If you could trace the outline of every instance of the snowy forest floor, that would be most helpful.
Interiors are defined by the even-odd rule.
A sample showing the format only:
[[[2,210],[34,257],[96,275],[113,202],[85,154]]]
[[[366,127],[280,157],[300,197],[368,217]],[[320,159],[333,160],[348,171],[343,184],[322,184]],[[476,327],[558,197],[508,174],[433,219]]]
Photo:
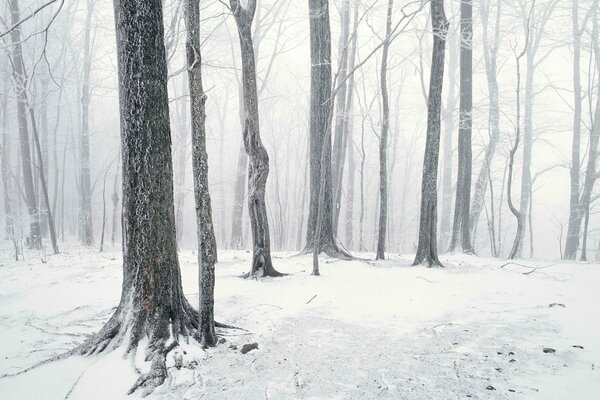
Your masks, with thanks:
[[[311,257],[276,252],[274,259],[275,268],[290,275],[276,279],[246,280],[239,278],[249,267],[249,252],[221,251],[217,271],[215,312],[219,321],[241,327],[249,331],[222,330],[226,342],[205,351],[190,346],[187,357],[197,357],[197,368],[171,369],[169,379],[148,398],[155,399],[438,399],[481,398],[598,399],[600,395],[600,264],[519,261],[532,268],[515,265],[502,266],[506,261],[460,255],[441,257],[447,267],[441,270],[410,266],[413,257],[393,255],[386,261],[343,261],[321,258],[321,277],[310,276]],[[0,376],[9,374],[0,379],[0,399],[120,399],[135,382],[137,361],[125,357],[122,349],[96,357],[74,357],[51,363],[16,376],[9,376],[77,345],[103,325],[119,301],[121,286],[121,257],[118,251],[100,253],[73,245],[59,256],[47,256],[43,262],[31,252],[25,262],[10,261],[10,249],[5,242],[0,250]],[[196,252],[184,251],[180,257],[185,294],[194,306],[198,301]],[[242,355],[241,345],[257,342],[259,348]]]

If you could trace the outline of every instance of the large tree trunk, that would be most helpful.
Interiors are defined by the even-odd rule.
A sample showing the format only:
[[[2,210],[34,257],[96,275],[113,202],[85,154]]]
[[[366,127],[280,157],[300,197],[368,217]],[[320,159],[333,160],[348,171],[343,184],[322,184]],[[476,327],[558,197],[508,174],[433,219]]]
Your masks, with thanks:
[[[350,19],[350,0],[342,0],[341,19],[341,30],[338,45],[338,78],[341,83],[336,97],[335,125],[332,155],[332,173],[333,199],[334,204],[333,215],[333,227],[334,235],[337,234],[339,216],[341,201],[342,181],[346,147],[344,145],[347,134],[347,120],[348,116],[346,112],[347,81],[348,67],[348,46]],[[352,37],[356,37],[355,33]]]
[[[203,89],[201,66],[200,31],[200,21],[199,0],[186,0],[186,13],[187,33],[186,50],[190,100],[192,143],[192,152],[195,204],[197,223],[199,275],[199,339],[202,347],[215,346],[217,342],[214,321],[214,304],[215,264],[217,260],[217,249],[212,218],[211,201],[209,192],[208,171],[208,157],[206,149],[205,108],[206,96]]]
[[[379,191],[380,193],[378,235],[377,244],[376,259],[385,259],[385,254],[388,211],[388,193],[387,170],[387,140],[389,128],[389,121],[390,111],[387,81],[387,65],[390,39],[393,4],[393,0],[388,0],[385,41],[383,47],[380,76],[381,93],[382,101],[382,117],[379,150],[379,170],[380,174]]]
[[[30,227],[28,241],[29,247],[33,249],[41,249],[41,243],[39,213],[34,186],[32,167],[31,145],[27,121],[27,82],[24,67],[21,38],[21,30],[20,26],[15,26],[10,33],[12,45],[12,62],[14,83],[14,87],[17,99],[17,114],[19,126],[19,134],[20,154],[22,166],[22,174],[25,191],[25,199],[28,211]],[[11,23],[15,25],[20,21],[19,0],[10,0]]]
[[[570,183],[569,221],[563,258],[569,260],[575,260],[579,241],[579,227],[581,223],[581,208],[579,203],[580,187],[580,172],[581,160],[580,162],[582,103],[581,72],[580,68],[581,54],[581,36],[583,32],[579,27],[579,19],[578,6],[579,0],[572,0],[572,21],[573,43],[573,76],[574,102],[573,131],[571,152]]]
[[[441,102],[443,82],[446,37],[449,25],[445,15],[443,0],[431,0],[431,21],[433,33],[433,48],[428,101],[428,110],[427,133],[421,190],[421,200],[418,245],[414,265],[422,264],[430,267],[442,265],[438,258],[437,249],[437,183],[441,120]]]
[[[475,240],[479,218],[485,203],[485,196],[488,185],[491,187],[490,176],[491,166],[500,137],[500,129],[499,124],[500,120],[499,93],[497,77],[497,55],[500,38],[500,25],[501,7],[502,1],[497,0],[494,40],[490,45],[488,36],[489,6],[489,1],[480,0],[480,11],[482,23],[482,31],[485,65],[488,88],[489,107],[488,118],[489,141],[485,151],[484,157],[474,190],[472,198],[470,222],[471,236],[472,240]]]
[[[245,120],[243,134],[244,146],[249,158],[248,173],[248,203],[253,243],[253,258],[251,268],[245,277],[274,276],[282,276],[272,266],[269,228],[265,198],[266,183],[269,172],[269,158],[260,136],[257,84],[256,79],[256,65],[255,61],[251,27],[256,7],[256,0],[249,0],[245,9],[237,0],[230,0],[231,8],[237,25],[240,42],[242,65],[242,77]]]
[[[470,226],[469,221],[472,166],[472,146],[471,142],[472,128],[472,43],[473,32],[472,0],[462,0],[460,8],[460,39],[461,43],[460,58],[460,103],[459,126],[458,161],[455,209],[452,236],[450,247],[450,251],[461,251],[467,253],[473,253],[470,235]]]
[[[167,86],[167,67],[164,42],[162,5],[160,0],[114,0],[117,39],[123,179],[123,282],[121,300],[113,316],[99,332],[84,344],[82,353],[87,354],[115,348],[124,342],[128,352],[135,350],[142,339],[148,338],[145,360],[152,361],[151,370],[142,376],[133,388],[146,387],[150,389],[163,383],[167,375],[165,359],[170,351],[177,346],[181,337],[190,337],[198,327],[198,315],[184,297],[177,254],[169,109]]]
[[[92,212],[91,202],[92,192],[91,186],[90,155],[89,109],[91,93],[90,88],[91,54],[92,56],[91,43],[91,28],[94,0],[87,0],[87,10],[84,35],[84,48],[83,71],[81,97],[81,132],[79,146],[79,174],[81,191],[80,196],[79,222],[80,224],[80,240],[82,244],[89,246],[93,245],[94,240],[93,235]]]
[[[331,128],[332,94],[331,57],[331,37],[330,30],[328,0],[309,0],[309,14],[311,61],[310,120],[310,197],[305,252],[312,252],[317,245],[319,252],[323,251],[330,256],[348,258],[348,254],[339,248],[334,234],[333,221],[332,179],[331,162]],[[320,223],[321,227],[319,237],[316,236],[319,204],[319,193],[322,184],[324,197]],[[325,168],[320,168],[322,161]],[[321,176],[321,169],[323,169],[323,176]]]

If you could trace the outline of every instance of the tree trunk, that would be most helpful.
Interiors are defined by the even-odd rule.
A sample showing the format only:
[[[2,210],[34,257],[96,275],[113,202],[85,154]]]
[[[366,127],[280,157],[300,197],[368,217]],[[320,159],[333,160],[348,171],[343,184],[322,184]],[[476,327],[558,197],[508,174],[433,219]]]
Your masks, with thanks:
[[[460,104],[459,127],[458,162],[455,208],[452,236],[450,247],[450,251],[460,251],[466,253],[472,253],[473,249],[471,244],[469,219],[470,215],[470,201],[472,166],[472,146],[471,142],[472,130],[472,47],[473,32],[472,0],[462,0],[460,8],[460,39],[461,43],[460,58]]]
[[[449,25],[444,12],[444,0],[431,0],[431,21],[433,33],[433,48],[428,100],[428,110],[427,135],[423,168],[418,245],[414,265],[422,264],[429,267],[442,265],[438,258],[437,251],[437,183],[441,117],[441,102],[444,70],[445,48],[446,39]]]
[[[266,183],[269,172],[269,158],[261,140],[259,126],[259,116],[255,61],[251,27],[256,7],[256,0],[248,0],[246,8],[242,7],[238,0],[230,0],[231,9],[235,19],[239,34],[242,64],[242,77],[245,120],[243,134],[244,146],[249,158],[248,173],[248,203],[253,243],[253,258],[251,268],[245,277],[282,276],[272,265],[269,228],[265,198]]]
[[[347,117],[346,108],[347,84],[346,80],[348,72],[348,46],[350,19],[350,0],[342,0],[341,19],[341,30],[338,45],[338,78],[341,83],[337,94],[335,115],[336,113],[332,157],[332,180],[334,209],[333,210],[333,230],[335,235],[337,232],[341,200],[343,170],[345,158],[345,144],[347,133]],[[355,33],[352,38],[356,37]]]
[[[151,370],[141,377],[131,391],[144,386],[147,391],[163,383],[167,375],[165,360],[171,350],[178,346],[179,338],[191,336],[198,325],[198,316],[183,295],[177,251],[173,185],[173,175],[167,82],[167,67],[165,50],[162,5],[160,0],[114,0],[117,41],[123,180],[123,286],[121,300],[113,316],[100,331],[83,345],[82,353],[87,354],[114,349],[124,341],[128,352],[135,350],[142,339],[148,338],[145,360],[152,361]]]
[[[309,0],[309,14],[311,61],[310,122],[310,191],[309,214],[307,229],[305,253],[312,252],[317,245],[319,252],[323,251],[330,256],[348,258],[349,254],[339,248],[334,234],[333,221],[332,179],[331,162],[331,128],[332,94],[331,57],[331,36],[330,32],[328,0]],[[324,184],[324,196],[320,234],[316,237],[320,186]],[[324,165],[322,177],[321,175],[321,160]]]
[[[3,82],[3,90],[5,95],[0,98],[0,121],[1,119],[0,133],[2,136],[1,144],[2,146],[0,156],[1,177],[4,188],[4,200],[5,227],[4,237],[9,240],[14,241],[15,239],[13,222],[14,218],[11,205],[12,185],[12,178],[10,168],[11,142],[9,136],[9,130],[7,114],[8,104],[8,89],[9,81],[7,72],[5,72]],[[18,252],[17,257],[18,260]]]
[[[569,220],[564,255],[564,259],[569,260],[575,260],[579,241],[579,228],[581,221],[581,208],[579,203],[580,187],[580,171],[581,163],[580,159],[581,135],[582,102],[581,73],[580,67],[581,55],[581,38],[582,32],[579,27],[578,0],[572,0],[572,21],[573,43],[573,79],[574,101],[573,131],[571,152],[570,185]]]
[[[200,21],[199,0],[185,0],[186,11],[187,33],[186,50],[190,100],[192,143],[192,152],[195,204],[197,223],[199,275],[199,329],[198,334],[200,342],[203,347],[215,346],[217,342],[214,321],[214,304],[215,264],[217,260],[217,249],[212,218],[211,201],[209,192],[208,171],[208,157],[206,149],[205,108],[206,96],[203,89],[201,65],[202,61],[200,50]]]
[[[500,25],[501,7],[502,1],[498,0],[497,3],[494,40],[490,45],[488,36],[489,6],[489,1],[481,1],[480,8],[485,65],[488,88],[489,107],[488,118],[488,126],[490,133],[489,142],[485,150],[484,157],[474,190],[471,206],[470,226],[472,241],[476,236],[478,221],[485,202],[485,196],[488,185],[492,163],[500,136],[500,129],[499,124],[500,120],[499,93],[497,77],[497,56],[500,39]]]
[[[30,227],[29,231],[28,244],[31,249],[41,249],[41,244],[39,214],[34,186],[32,167],[31,146],[27,121],[27,82],[24,68],[21,38],[21,30],[20,26],[16,26],[10,33],[12,45],[12,62],[15,94],[17,98],[17,114],[19,126],[19,139],[23,182],[25,190],[25,197],[29,218]],[[11,23],[14,25],[20,21],[19,0],[10,0]]]
[[[387,65],[390,39],[393,4],[393,0],[388,0],[385,41],[383,47],[380,76],[381,93],[382,101],[382,117],[379,150],[379,169],[380,175],[379,190],[380,194],[379,213],[379,222],[376,257],[377,261],[385,259],[385,251],[388,211],[388,193],[387,170],[387,140],[389,128],[389,121],[390,111],[387,80]]]
[[[88,247],[94,244],[93,232],[91,198],[92,197],[90,163],[90,143],[89,120],[89,108],[91,95],[90,86],[91,56],[92,56],[91,41],[91,29],[94,0],[86,0],[87,10],[84,34],[84,48],[83,71],[81,97],[81,127],[79,163],[79,171],[81,191],[79,216],[80,228],[80,242]]]

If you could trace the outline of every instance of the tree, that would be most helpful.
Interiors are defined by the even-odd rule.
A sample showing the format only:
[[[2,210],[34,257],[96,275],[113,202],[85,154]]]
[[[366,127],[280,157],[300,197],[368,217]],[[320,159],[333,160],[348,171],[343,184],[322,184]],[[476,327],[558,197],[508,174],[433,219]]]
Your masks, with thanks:
[[[272,263],[270,248],[270,237],[265,198],[266,183],[269,172],[269,158],[260,136],[258,101],[256,73],[256,67],[251,27],[256,9],[256,0],[248,0],[246,7],[242,6],[239,0],[230,0],[231,10],[237,25],[240,43],[242,66],[242,77],[245,118],[243,132],[244,147],[249,158],[248,175],[248,201],[253,243],[253,256],[251,268],[246,277],[272,276],[274,277],[283,275],[274,269]]]
[[[429,87],[428,106],[427,134],[422,176],[419,230],[417,253],[413,265],[423,264],[429,267],[442,266],[437,253],[437,182],[441,121],[441,102],[443,82],[446,38],[449,24],[445,16],[443,0],[431,0],[431,22],[433,33],[433,46]]]
[[[502,0],[497,0],[496,5],[496,15],[494,29],[493,41],[490,42],[488,35],[490,6],[491,0],[480,0],[480,10],[483,44],[483,48],[486,76],[488,88],[489,108],[488,116],[489,136],[489,141],[486,147],[484,157],[475,186],[471,204],[470,226],[472,239],[476,237],[477,226],[481,212],[484,207],[484,199],[488,186],[493,190],[490,178],[491,166],[500,137],[500,118],[499,93],[497,75],[497,57],[500,40],[500,23]]]
[[[187,30],[186,51],[190,101],[192,141],[192,153],[195,203],[197,223],[199,276],[199,339],[202,347],[215,346],[217,342],[214,321],[214,302],[215,268],[217,248],[212,219],[211,201],[208,186],[208,157],[206,149],[205,110],[206,96],[203,89],[201,68],[202,64],[200,44],[200,21],[199,0],[186,0],[186,18]]]
[[[338,76],[341,82],[336,101],[336,110],[335,125],[332,156],[332,179],[334,208],[333,213],[333,231],[337,233],[340,208],[341,204],[342,181],[348,130],[347,98],[349,93],[346,78],[348,71],[349,57],[348,50],[350,19],[350,0],[342,0],[341,19],[341,28],[338,46]],[[357,36],[357,32],[353,32],[352,41]]]
[[[331,38],[329,18],[329,0],[309,0],[310,49],[311,53],[310,123],[310,197],[305,252],[312,252],[316,246],[319,252],[323,251],[330,256],[346,258],[351,257],[344,250],[340,249],[334,236],[333,221],[332,179],[331,162],[331,133],[332,91],[331,60]],[[320,223],[322,225],[318,237],[317,229],[319,214],[319,195],[322,184],[324,197]]]
[[[379,164],[380,179],[379,188],[380,192],[379,219],[379,226],[376,259],[385,259],[385,248],[387,225],[388,203],[387,163],[387,140],[389,128],[389,121],[390,113],[387,78],[387,66],[390,41],[393,5],[393,0],[388,0],[386,24],[386,29],[385,42],[383,46],[383,50],[381,64],[380,79],[382,103],[382,117],[379,150]]]
[[[92,195],[90,165],[90,142],[89,119],[89,110],[91,94],[90,85],[91,59],[92,54],[91,43],[91,30],[94,0],[86,0],[87,8],[86,18],[84,26],[83,71],[81,93],[81,128],[79,144],[79,162],[80,196],[79,223],[79,237],[82,244],[89,246],[94,244],[93,231],[91,199]]]
[[[81,353],[88,354],[114,349],[124,342],[128,352],[134,351],[142,339],[147,338],[146,360],[151,362],[151,370],[139,378],[132,391],[145,386],[147,391],[163,383],[167,375],[166,356],[177,347],[181,337],[190,337],[198,327],[198,314],[187,301],[183,293],[177,251],[173,187],[173,178],[167,85],[167,66],[165,50],[162,5],[161,0],[114,0],[117,52],[121,131],[123,191],[123,282],[121,300],[114,314],[101,330],[82,346]]]
[[[470,201],[472,166],[472,150],[471,146],[472,122],[472,57],[473,33],[472,0],[462,0],[460,8],[460,44],[460,103],[459,126],[458,162],[455,209],[450,251],[460,251],[472,254],[473,249],[471,244],[469,219],[470,215]]]
[[[31,145],[27,120],[27,110],[28,106],[27,93],[27,76],[24,65],[21,37],[20,19],[19,0],[10,0],[9,6],[13,27],[10,31],[11,44],[13,49],[12,54],[12,64],[14,85],[14,89],[17,99],[17,115],[18,119],[20,154],[23,182],[25,190],[25,197],[29,218],[30,227],[28,240],[30,249],[40,249],[42,244],[36,193],[35,193],[32,169]]]
[[[510,210],[517,220],[517,229],[511,250],[508,257],[510,259],[514,259],[518,254],[525,227],[525,216],[521,210],[516,208],[513,202],[512,195],[512,182],[514,171],[514,166],[515,156],[518,149],[521,138],[521,59],[528,53],[528,49],[530,45],[530,27],[531,17],[535,4],[533,3],[530,11],[525,23],[525,32],[526,34],[524,47],[521,53],[515,54],[516,58],[516,73],[517,77],[516,96],[516,111],[515,134],[515,140],[509,154],[508,178],[507,189],[507,201]]]

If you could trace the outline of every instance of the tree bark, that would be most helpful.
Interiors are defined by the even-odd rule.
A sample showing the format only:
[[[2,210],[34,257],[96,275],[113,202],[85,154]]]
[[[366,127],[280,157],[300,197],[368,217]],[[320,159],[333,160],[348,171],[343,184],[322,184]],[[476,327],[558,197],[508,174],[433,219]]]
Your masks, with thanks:
[[[310,253],[317,245],[319,253],[323,251],[327,254],[334,257],[349,258],[349,254],[338,247],[333,226],[332,172],[331,167],[331,127],[332,95],[331,54],[331,37],[330,30],[328,0],[309,0],[309,14],[311,61],[310,120],[310,197],[305,252]],[[321,185],[323,185],[324,200],[321,220],[317,223],[319,216],[319,196]],[[317,237],[317,224],[322,225]],[[320,168],[322,162],[325,168]]]
[[[24,66],[21,39],[21,30],[20,26],[16,26],[10,33],[12,45],[12,62],[14,83],[14,87],[17,99],[17,113],[19,128],[19,135],[20,153],[23,182],[25,190],[25,197],[29,218],[30,227],[29,229],[28,244],[31,249],[41,249],[41,242],[39,216],[39,212],[35,193],[32,168],[31,146],[27,121],[27,78]],[[20,21],[19,0],[10,0],[9,4],[12,24],[16,24]]]
[[[150,371],[141,376],[131,391],[144,386],[148,391],[164,382],[167,372],[165,360],[170,351],[178,346],[181,337],[190,337],[198,326],[198,315],[187,301],[183,293],[177,250],[173,186],[173,173],[167,85],[167,67],[165,50],[162,5],[160,0],[115,0],[114,5],[117,42],[123,181],[123,286],[121,300],[114,314],[100,331],[82,346],[82,354],[89,354],[114,349],[124,341],[128,352],[135,350],[142,339],[149,338],[144,358],[152,362]]]
[[[472,166],[472,146],[471,142],[472,130],[472,55],[473,33],[472,0],[462,0],[460,8],[460,39],[461,43],[460,58],[460,103],[459,126],[458,161],[455,209],[452,236],[450,247],[450,251],[459,251],[472,254],[473,250],[471,243],[469,219],[470,215],[470,201]]]
[[[197,224],[199,276],[199,311],[198,334],[200,342],[203,347],[215,346],[217,342],[214,320],[214,304],[215,264],[217,260],[217,249],[212,217],[211,203],[208,178],[208,157],[206,148],[205,109],[206,96],[203,89],[201,65],[200,18],[199,0],[185,0],[187,31],[186,49],[190,102],[192,142],[192,152],[195,204]]]
[[[242,77],[245,120],[243,134],[244,146],[249,159],[248,172],[248,203],[253,243],[253,256],[251,268],[245,277],[282,276],[272,265],[269,228],[265,198],[266,183],[269,172],[269,158],[261,140],[259,126],[259,117],[255,59],[251,27],[256,7],[256,0],[248,0],[245,9],[238,0],[230,0],[231,9],[237,25],[240,42],[242,65]]]
[[[379,169],[380,175],[379,190],[380,194],[378,235],[377,244],[376,259],[381,260],[385,259],[386,238],[387,229],[388,207],[387,157],[387,140],[389,128],[390,107],[389,102],[387,78],[387,65],[390,42],[390,38],[393,6],[393,0],[388,0],[385,41],[383,47],[381,64],[380,79],[382,103],[382,114],[381,129],[379,149]]]
[[[438,258],[437,249],[437,181],[440,139],[441,113],[441,102],[443,82],[446,39],[449,25],[445,15],[443,0],[431,0],[431,22],[433,33],[433,48],[428,101],[427,135],[423,168],[418,245],[414,265],[422,264],[430,267],[442,265]]]

